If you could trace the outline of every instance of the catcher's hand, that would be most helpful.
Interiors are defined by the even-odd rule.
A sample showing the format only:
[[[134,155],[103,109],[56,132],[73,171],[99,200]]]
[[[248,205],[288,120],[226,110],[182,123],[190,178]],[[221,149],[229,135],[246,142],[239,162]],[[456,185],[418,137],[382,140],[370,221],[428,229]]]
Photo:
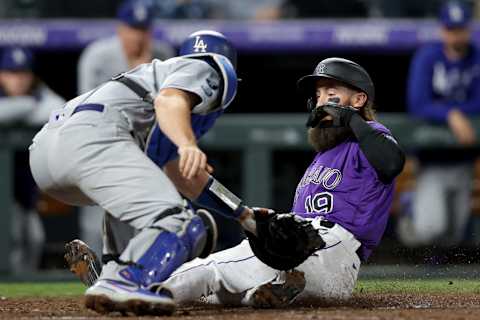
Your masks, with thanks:
[[[246,231],[250,245],[252,250],[259,259],[266,264],[275,269],[282,270],[289,270],[294,268],[305,261],[310,255],[321,248],[325,247],[325,243],[317,231],[313,227],[310,222],[294,214],[290,213],[277,214],[270,210],[262,209],[253,209],[257,226],[257,236],[250,232]]]

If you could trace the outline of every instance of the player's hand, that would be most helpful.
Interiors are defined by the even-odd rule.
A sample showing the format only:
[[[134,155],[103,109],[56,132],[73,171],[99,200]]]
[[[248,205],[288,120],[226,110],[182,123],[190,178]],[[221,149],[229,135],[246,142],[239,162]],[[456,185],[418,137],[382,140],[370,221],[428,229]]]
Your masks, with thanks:
[[[207,163],[207,158],[203,151],[199,149],[198,145],[187,145],[178,147],[179,161],[179,168],[181,173],[185,178],[190,179],[197,175],[200,170],[207,170],[205,171],[214,170]]]
[[[474,129],[469,119],[459,110],[453,109],[448,113],[447,120],[449,126],[453,134],[457,140],[461,145],[468,146],[474,144],[476,141],[476,134]]]
[[[214,173],[214,169],[211,165],[207,163],[206,166],[206,170],[209,174],[213,174]]]
[[[328,103],[320,107],[322,111],[330,115],[333,119],[333,127],[348,127],[353,114],[355,114],[359,111],[355,108],[350,106],[342,106],[336,103],[332,102],[328,102]]]

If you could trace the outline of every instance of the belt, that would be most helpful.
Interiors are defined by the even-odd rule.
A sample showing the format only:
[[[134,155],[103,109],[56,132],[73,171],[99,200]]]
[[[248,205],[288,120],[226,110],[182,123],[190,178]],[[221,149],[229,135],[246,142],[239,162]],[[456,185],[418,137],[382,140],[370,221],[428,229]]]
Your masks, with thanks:
[[[84,111],[92,111],[103,112],[105,107],[104,106],[103,104],[81,104],[74,108],[72,115],[79,112]]]
[[[321,220],[320,222],[320,226],[328,228],[333,228],[335,225],[335,223],[328,220]]]

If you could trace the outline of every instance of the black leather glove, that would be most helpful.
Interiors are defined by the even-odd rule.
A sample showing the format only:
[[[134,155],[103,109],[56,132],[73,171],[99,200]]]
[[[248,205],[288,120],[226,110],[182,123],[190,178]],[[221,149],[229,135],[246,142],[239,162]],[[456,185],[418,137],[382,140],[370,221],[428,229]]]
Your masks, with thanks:
[[[312,226],[311,222],[296,215],[291,213],[278,214],[271,212],[267,214],[263,211],[254,210],[257,227],[257,236],[245,230],[247,235],[251,248],[255,255],[264,263],[277,270],[289,270],[294,268],[305,261],[310,255],[321,248],[325,247],[325,243],[316,229]]]
[[[350,106],[342,106],[338,104],[339,98],[335,97],[330,99],[327,103],[321,106],[314,107],[314,99],[310,98],[307,103],[308,108],[311,112],[307,121],[306,126],[309,127],[316,127],[325,116],[330,115],[333,119],[333,124],[329,127],[349,127],[350,120],[353,114],[358,113],[358,110]]]
[[[320,107],[323,112],[327,113],[328,115],[332,116],[333,120],[333,127],[349,127],[350,121],[354,114],[358,113],[358,110],[356,108],[349,106],[341,106],[335,103],[330,102]]]

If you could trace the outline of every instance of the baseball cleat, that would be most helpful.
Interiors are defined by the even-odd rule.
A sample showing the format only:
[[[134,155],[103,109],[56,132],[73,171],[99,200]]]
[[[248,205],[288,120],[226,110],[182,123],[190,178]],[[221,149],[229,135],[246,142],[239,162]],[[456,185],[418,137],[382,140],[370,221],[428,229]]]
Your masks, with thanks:
[[[173,296],[169,290],[165,288],[160,288],[155,292],[132,285],[113,280],[99,280],[94,285],[87,289],[85,296],[85,304],[86,308],[90,309],[102,314],[113,312],[120,312],[124,315],[130,313],[137,315],[170,315],[174,312],[176,307]]]
[[[306,284],[304,273],[300,271],[295,270],[286,272],[286,277],[284,281],[280,282],[276,280],[270,282],[260,286],[256,289],[251,298],[253,306],[257,308],[276,308],[285,307],[292,303],[304,289]]]
[[[97,280],[101,272],[101,265],[99,260],[95,253],[87,244],[80,240],[76,239],[66,244],[64,257],[67,263],[69,270],[73,273],[88,287],[92,286]]]
[[[201,218],[205,226],[207,237],[205,245],[199,257],[201,258],[205,258],[215,249],[218,236],[218,231],[216,223],[214,217],[210,213],[210,212],[204,209],[197,209],[195,213]]]

